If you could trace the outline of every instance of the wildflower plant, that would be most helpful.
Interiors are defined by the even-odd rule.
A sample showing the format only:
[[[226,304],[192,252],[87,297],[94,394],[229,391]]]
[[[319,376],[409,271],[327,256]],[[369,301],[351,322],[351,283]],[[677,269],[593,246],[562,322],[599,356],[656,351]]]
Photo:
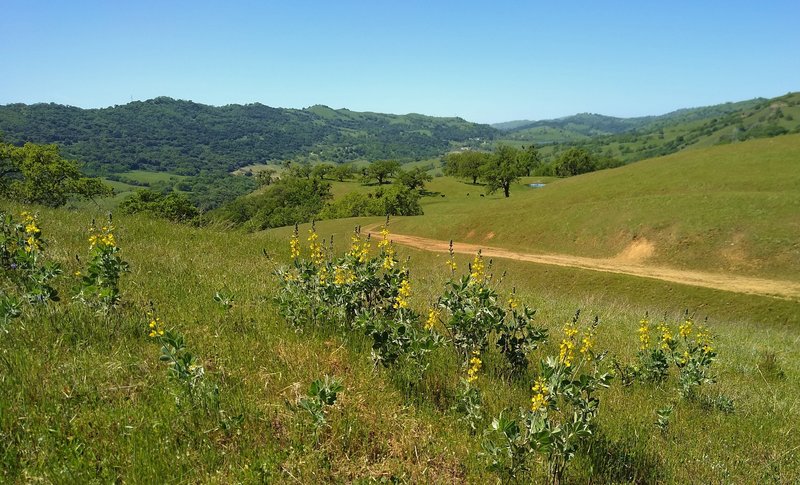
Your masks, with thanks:
[[[521,374],[528,367],[528,354],[547,338],[546,330],[533,324],[534,311],[520,302],[514,290],[504,306],[497,290],[493,287],[491,275],[487,273],[487,265],[479,250],[468,269],[468,273],[459,279],[451,278],[446,284],[445,291],[438,301],[441,316],[445,314],[444,323],[454,348],[467,362],[472,351],[487,351],[492,341],[505,358],[514,374]]]
[[[160,361],[168,365],[170,377],[177,383],[180,391],[176,396],[176,406],[191,409],[200,408],[206,411],[219,411],[219,390],[217,386],[206,379],[206,371],[199,359],[187,349],[184,335],[173,329],[166,329],[163,320],[152,312],[147,312],[147,333],[149,338],[153,339],[161,346]]]
[[[421,316],[411,307],[412,287],[408,271],[398,261],[386,225],[382,229],[374,253],[371,234],[363,236],[358,226],[351,236],[349,249],[339,257],[333,257],[332,243],[325,247],[312,225],[307,238],[307,250],[303,251],[299,245],[299,232],[297,226],[290,241],[290,250],[293,257],[291,266],[277,270],[281,286],[277,299],[281,313],[299,332],[307,327],[324,328],[339,328],[349,331],[358,329],[372,339],[372,358],[376,365],[387,367],[403,362],[411,363],[420,373],[427,368],[424,357],[439,343],[439,336],[431,326],[423,325]]]
[[[628,383],[636,379],[648,383],[663,383],[668,379],[671,369],[675,369],[677,376],[677,386],[680,396],[686,398],[693,398],[697,389],[704,384],[716,381],[711,372],[711,367],[717,356],[712,337],[705,326],[695,324],[694,320],[686,313],[682,321],[673,325],[668,324],[665,317],[655,326],[651,325],[647,315],[641,321],[637,332],[640,344],[636,363],[627,367],[626,371],[631,376]]]
[[[0,276],[18,290],[23,299],[31,303],[40,303],[59,300],[58,292],[53,286],[54,279],[63,272],[57,263],[46,261],[44,255],[46,244],[39,227],[38,216],[29,212],[25,211],[20,214],[20,220],[16,221],[12,215],[0,212],[0,271]]]
[[[106,312],[117,306],[120,300],[120,292],[119,283],[121,276],[129,271],[129,264],[120,257],[121,250],[118,246],[114,232],[115,230],[110,214],[106,224],[98,228],[93,220],[89,230],[89,257],[84,272],[78,274],[80,279],[75,299],[100,310]]]
[[[549,356],[540,360],[539,371],[531,386],[530,408],[520,410],[519,417],[515,419],[504,413],[494,420],[485,435],[483,450],[489,461],[489,468],[513,477],[529,467],[531,455],[538,454],[546,459],[551,483],[561,483],[567,466],[578,450],[585,445],[593,434],[600,401],[596,394],[599,389],[608,387],[612,377],[603,364],[606,353],[597,354],[594,350],[594,338],[598,324],[597,319],[581,332],[577,313],[575,318],[565,325],[558,357]]]
[[[298,404],[300,408],[306,410],[312,418],[312,422],[316,430],[327,424],[326,415],[326,410],[336,403],[338,396],[344,389],[341,380],[331,376],[325,375],[323,379],[318,379],[313,381],[306,396],[299,399]]]

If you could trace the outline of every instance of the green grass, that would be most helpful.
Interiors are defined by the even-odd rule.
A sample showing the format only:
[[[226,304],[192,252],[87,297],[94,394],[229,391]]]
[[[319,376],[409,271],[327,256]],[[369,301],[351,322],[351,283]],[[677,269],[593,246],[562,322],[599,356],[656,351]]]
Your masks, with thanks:
[[[562,180],[552,180],[544,189],[531,189],[520,184],[514,186],[508,199],[499,194],[480,197],[483,188],[446,177],[437,178],[428,185],[430,190],[443,193],[444,197],[423,200],[424,216],[396,219],[395,225],[397,232],[503,247],[531,252],[545,252],[604,258],[616,256],[635,240],[644,238],[655,245],[655,253],[646,263],[682,268],[795,280],[800,274],[800,221],[800,134],[693,150]]]
[[[297,334],[276,314],[274,268],[288,260],[287,228],[248,235],[205,228],[197,229],[139,217],[117,217],[118,241],[133,271],[123,279],[124,307],[107,318],[68,301],[73,272],[81,269],[74,255],[86,255],[85,226],[102,213],[39,209],[49,255],[66,266],[60,285],[65,300],[14,321],[0,340],[0,478],[8,482],[162,481],[223,483],[276,481],[341,482],[398,478],[401,482],[496,482],[480,455],[480,436],[470,435],[450,410],[460,369],[446,347],[435,352],[428,376],[411,389],[399,372],[373,369],[366,340],[331,329]],[[762,322],[744,309],[768,300],[612,275],[590,275],[579,271],[497,261],[494,272],[510,271],[498,288],[503,295],[514,285],[522,298],[538,309],[537,320],[555,333],[578,307],[602,320],[597,347],[610,349],[620,360],[630,358],[636,345],[635,329],[644,310],[676,316],[688,305],[702,318],[710,314],[709,326],[719,337],[719,383],[707,391],[734,397],[737,411],[730,415],[705,410],[695,404],[678,402],[670,431],[663,436],[654,428],[655,410],[675,395],[670,389],[614,386],[601,394],[600,427],[592,454],[581,453],[567,474],[570,482],[587,482],[591,464],[596,482],[625,482],[635,476],[641,481],[716,483],[793,482],[800,479],[799,442],[791,424],[800,418],[800,360],[796,322]],[[158,359],[159,347],[146,336],[145,311],[151,301],[167,325],[181,330],[221,391],[221,406],[227,416],[243,415],[244,423],[226,431],[214,417],[174,406],[174,386]],[[306,416],[287,405],[325,373],[343,378],[345,389],[328,418],[330,425],[315,436]],[[409,255],[415,306],[422,311],[438,295],[447,276],[442,256],[399,248],[401,260]],[[480,381],[487,417],[507,407],[527,406],[530,383],[497,377],[490,357]],[[340,250],[352,225],[377,219],[318,222],[320,235],[335,234]],[[775,353],[786,378],[773,379],[759,370],[766,353]],[[223,287],[236,296],[234,309],[221,311],[211,297]],[[544,479],[539,465],[524,482]],[[459,267],[465,268],[468,257],[458,257]],[[558,352],[553,341],[544,351]]]
[[[163,181],[176,180],[180,181],[181,180],[187,178],[187,176],[173,174],[166,172],[158,172],[143,170],[134,170],[132,171],[122,172],[118,174],[122,177],[140,182],[142,183],[151,184]]]

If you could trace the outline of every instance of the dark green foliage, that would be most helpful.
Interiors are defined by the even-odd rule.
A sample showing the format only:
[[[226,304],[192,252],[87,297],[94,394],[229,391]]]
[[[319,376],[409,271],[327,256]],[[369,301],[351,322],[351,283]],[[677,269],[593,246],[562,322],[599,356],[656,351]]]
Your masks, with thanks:
[[[215,215],[222,219],[235,224],[245,224],[249,229],[257,230],[290,225],[300,222],[306,222],[312,220],[322,209],[326,201],[331,199],[330,183],[315,178],[309,179],[288,176],[280,179],[271,185],[269,189],[260,194],[240,198],[217,210]]]
[[[457,152],[449,153],[445,158],[444,173],[451,176],[460,177],[471,179],[473,184],[476,184],[478,179],[482,174],[482,168],[491,156],[489,153],[469,150],[470,151]]]
[[[467,122],[459,118],[439,118],[413,114],[400,116],[374,113],[360,113],[317,106],[301,110],[276,108],[255,104],[216,107],[164,97],[102,109],[82,109],[54,104],[15,104],[0,107],[0,128],[8,142],[19,144],[27,141],[58,144],[66,155],[80,160],[96,173],[115,173],[140,169],[196,176],[201,170],[230,171],[250,164],[307,156],[312,152],[324,160],[340,163],[360,159],[374,160],[386,158],[421,159],[440,155],[450,149],[451,143],[468,144],[477,139],[491,139],[497,131],[490,127]]]
[[[407,171],[400,170],[396,178],[396,182],[412,190],[419,189],[424,189],[424,184],[432,180],[432,176],[424,169],[420,167],[415,167]]]
[[[571,148],[561,154],[555,163],[554,171],[556,175],[564,177],[572,176],[581,174],[591,172],[597,169],[596,162],[592,156],[587,150],[579,148]]]
[[[419,215],[423,213],[419,202],[420,196],[418,192],[401,185],[395,184],[389,187],[381,187],[370,193],[351,192],[340,199],[327,205],[319,214],[317,220],[364,216],[407,215]]]
[[[146,213],[174,221],[183,222],[188,221],[199,215],[199,210],[195,207],[184,193],[180,193],[174,192],[167,195],[149,190],[138,190],[123,201],[119,207],[122,212],[127,214],[142,213]]]
[[[27,143],[22,147],[5,144],[0,144],[0,196],[28,203],[36,203],[52,207],[62,206],[72,197],[88,199],[113,195],[113,190],[98,179],[84,176],[79,169],[76,162],[61,158],[57,145],[39,145]]]
[[[400,166],[399,162],[392,160],[378,160],[369,165],[364,171],[364,177],[365,181],[376,180],[379,185],[383,184],[389,176],[390,177],[400,170]]]
[[[509,197],[510,185],[526,173],[526,161],[523,161],[520,156],[520,151],[513,147],[506,145],[501,145],[482,167],[482,177],[486,182],[489,193],[502,189],[505,197]]]

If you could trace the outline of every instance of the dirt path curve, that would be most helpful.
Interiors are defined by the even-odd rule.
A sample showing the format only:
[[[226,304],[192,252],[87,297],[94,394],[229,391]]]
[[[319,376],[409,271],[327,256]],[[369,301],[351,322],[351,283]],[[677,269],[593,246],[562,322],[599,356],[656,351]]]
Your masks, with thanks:
[[[800,283],[741,276],[649,266],[625,263],[612,259],[603,259],[554,254],[541,254],[523,253],[501,248],[454,242],[453,247],[455,252],[461,254],[475,254],[479,248],[485,257],[509,259],[536,263],[629,275],[650,278],[682,284],[790,300],[800,300]],[[422,250],[445,253],[449,251],[449,241],[444,241],[393,233],[391,238],[395,243]],[[373,230],[379,225],[375,224],[365,228],[366,233]],[[373,237],[379,237],[379,233],[373,233]]]

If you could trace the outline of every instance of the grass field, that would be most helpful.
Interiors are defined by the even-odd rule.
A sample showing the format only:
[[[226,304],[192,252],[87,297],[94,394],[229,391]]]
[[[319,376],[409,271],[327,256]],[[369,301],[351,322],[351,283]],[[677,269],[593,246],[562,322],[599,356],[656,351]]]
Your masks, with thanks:
[[[606,258],[618,256],[633,244],[644,242],[653,249],[642,263],[797,281],[800,274],[800,218],[800,134],[687,151],[618,168],[550,182],[545,188],[531,189],[521,184],[514,186],[508,200],[498,194],[480,197],[483,188],[445,177],[433,179],[428,189],[446,195],[423,200],[424,216],[398,219],[394,224],[398,232],[522,250]]]
[[[187,227],[139,217],[117,217],[117,239],[132,272],[122,279],[123,307],[106,317],[69,300],[74,272],[83,269],[74,256],[87,254],[86,228],[95,212],[39,209],[41,230],[50,244],[47,254],[65,266],[59,285],[64,301],[26,312],[8,325],[0,340],[0,477],[7,482],[154,482],[168,476],[174,482],[244,483],[381,481],[485,483],[499,481],[480,454],[481,434],[471,435],[452,407],[461,369],[446,346],[434,352],[426,378],[411,387],[400,369],[374,369],[365,337],[328,328],[297,333],[278,316],[273,301],[276,285],[272,270],[288,261],[288,228],[251,234]],[[578,307],[602,320],[596,346],[609,349],[618,359],[630,359],[636,347],[636,328],[644,310],[677,318],[684,308],[691,307],[699,321],[707,315],[719,349],[718,382],[703,392],[734,398],[735,411],[731,414],[706,409],[695,403],[677,401],[668,433],[654,428],[655,410],[676,398],[672,387],[614,386],[602,392],[599,425],[591,450],[581,451],[567,474],[567,482],[594,482],[747,483],[792,483],[800,479],[799,442],[792,423],[800,419],[797,322],[762,321],[746,309],[757,305],[790,313],[792,307],[771,306],[770,300],[625,277],[496,261],[493,272],[510,272],[498,289],[504,295],[516,286],[520,297],[539,310],[535,319],[556,334]],[[158,359],[160,349],[147,335],[146,312],[151,303],[168,326],[180,330],[219,390],[221,414],[208,415],[195,409],[175,406],[175,385]],[[507,379],[487,354],[487,367],[476,382],[484,397],[484,426],[503,409],[529,406],[530,378]],[[398,248],[400,261],[410,256],[413,306],[424,312],[448,276],[443,256]],[[344,389],[321,431],[315,432],[306,414],[292,405],[311,383],[327,373],[343,379]],[[334,234],[341,250],[352,226],[375,219],[318,222],[319,234]],[[234,295],[234,307],[226,312],[212,298],[218,290]],[[539,461],[522,481],[543,481],[544,467]],[[556,340],[542,351],[558,353]],[[468,256],[456,260],[465,269]],[[15,213],[22,207],[4,205]]]
[[[372,364],[372,341],[360,332],[328,327],[296,331],[278,313],[276,269],[289,263],[289,227],[249,234],[212,227],[195,228],[137,216],[115,216],[116,239],[132,271],[121,279],[122,305],[106,316],[71,298],[87,259],[87,230],[91,220],[105,218],[105,207],[87,204],[75,209],[28,208],[3,202],[0,209],[16,214],[25,209],[38,211],[48,259],[60,262],[65,272],[55,281],[62,301],[33,306],[23,304],[21,316],[0,323],[0,483],[158,482],[249,483],[297,482],[490,483],[507,481],[507,477],[487,469],[482,433],[499,413],[529,407],[537,366],[510,378],[497,351],[482,354],[485,365],[474,384],[483,398],[477,433],[471,433],[455,406],[464,369],[449,343],[434,350],[421,380],[403,366],[385,368]],[[686,310],[716,336],[715,384],[704,384],[696,401],[679,398],[674,375],[664,383],[623,386],[619,374],[609,389],[601,390],[597,426],[567,471],[565,483],[798,483],[800,479],[800,443],[794,423],[800,420],[800,312],[797,301],[719,291],[630,276],[498,259],[489,265],[501,300],[513,292],[537,311],[534,321],[548,329],[552,338],[531,357],[558,356],[561,328],[579,308],[586,319],[600,318],[595,345],[622,363],[634,360],[639,343],[637,330],[643,315],[678,322]],[[800,232],[800,135],[791,135],[725,146],[705,148],[568,179],[526,178],[513,188],[510,199],[449,177],[435,177],[423,202],[425,216],[392,219],[391,231],[516,249],[614,258],[636,241],[648,241],[654,249],[639,262],[797,280]],[[147,334],[150,309],[182,335],[206,373],[202,380],[219,389],[218,407],[209,408],[200,401],[188,403],[160,357],[160,345]],[[412,307],[424,315],[441,294],[450,275],[444,254],[397,247],[398,259],[409,266]],[[327,375],[341,378],[344,388],[326,415],[327,425],[317,428],[299,402],[313,381]],[[345,251],[353,226],[381,223],[381,217],[316,222],[320,236],[333,236],[337,252]],[[543,483],[548,476],[542,457],[530,459],[531,471],[516,477],[521,482]],[[335,197],[372,188],[350,181],[332,183]],[[671,421],[664,432],[656,428],[657,410],[672,407]],[[19,291],[0,274],[2,298]],[[215,292],[233,297],[229,310],[214,299]],[[457,267],[466,272],[471,256],[456,255]],[[528,188],[533,181],[547,184],[541,189]],[[122,192],[134,186],[113,183]],[[734,406],[714,407],[731,399]]]

